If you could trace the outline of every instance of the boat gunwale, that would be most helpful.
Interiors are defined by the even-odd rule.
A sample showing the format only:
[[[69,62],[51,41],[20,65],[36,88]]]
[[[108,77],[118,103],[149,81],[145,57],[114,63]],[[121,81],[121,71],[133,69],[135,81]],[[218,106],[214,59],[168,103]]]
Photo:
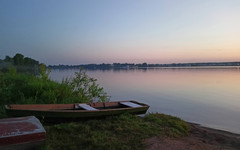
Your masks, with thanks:
[[[42,109],[43,110],[39,109],[17,109],[9,107],[10,106],[12,105],[5,105],[5,109],[8,110],[19,111],[36,112],[64,112],[68,113],[67,112],[71,113],[75,112],[75,113],[79,112],[83,113],[92,112],[105,112],[112,111],[125,110],[129,110],[143,108],[149,108],[150,106],[146,104],[137,102],[135,101],[113,101],[113,103],[116,102],[119,104],[119,102],[132,102],[142,105],[141,107],[128,107],[114,108],[102,109],[94,110],[90,110],[74,109],[45,109],[46,110]],[[49,105],[47,104],[23,104],[26,105]],[[80,103],[75,103],[72,105],[78,104],[82,104]],[[53,105],[60,105],[58,104],[50,104]],[[89,103],[83,103],[86,104],[91,104]],[[11,104],[14,105],[18,105],[18,104]],[[97,108],[97,107],[92,106],[92,107]],[[105,102],[108,103],[112,103],[110,102]],[[19,104],[19,106],[20,105],[22,104]],[[102,103],[104,103],[103,101]]]

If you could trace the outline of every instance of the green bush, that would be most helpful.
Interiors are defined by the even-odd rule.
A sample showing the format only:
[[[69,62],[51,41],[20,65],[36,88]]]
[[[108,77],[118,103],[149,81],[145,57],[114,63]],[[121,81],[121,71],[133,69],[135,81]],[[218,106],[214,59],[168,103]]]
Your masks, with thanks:
[[[7,104],[39,104],[62,103],[70,103],[85,102],[89,102],[92,100],[107,101],[107,94],[103,90],[96,82],[96,79],[90,78],[86,73],[81,70],[76,74],[75,78],[65,80],[61,83],[56,82],[48,79],[49,71],[46,73],[42,70],[40,77],[27,74],[18,74],[13,70],[9,71],[11,72],[5,73],[0,73],[0,105]]]
[[[104,91],[102,87],[98,87],[100,86],[96,83],[97,80],[88,76],[85,71],[84,72],[81,68],[79,72],[75,72],[75,77],[73,78],[69,78],[63,79],[62,83],[63,85],[67,85],[71,89],[72,93],[71,93],[72,95],[81,98],[79,99],[98,101],[108,101],[108,99],[107,95]]]

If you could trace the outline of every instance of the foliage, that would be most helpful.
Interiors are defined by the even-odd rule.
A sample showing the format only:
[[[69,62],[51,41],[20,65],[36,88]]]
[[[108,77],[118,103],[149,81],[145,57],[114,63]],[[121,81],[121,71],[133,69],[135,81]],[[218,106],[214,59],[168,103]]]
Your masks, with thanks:
[[[0,105],[7,104],[38,104],[61,103],[69,103],[86,102],[90,102],[90,100],[98,98],[100,100],[104,101],[106,97],[106,93],[102,91],[104,89],[99,87],[95,80],[89,77],[83,72],[76,73],[76,77],[71,80],[67,80],[70,82],[64,82],[60,83],[53,81],[49,80],[48,77],[49,72],[45,73],[44,74],[44,70],[41,77],[34,76],[29,74],[22,74],[16,73],[16,70],[10,68],[10,72],[6,73],[0,73]]]
[[[50,126],[44,126],[47,132],[46,149],[50,149],[54,150],[61,149],[70,149],[72,150],[83,149],[144,149],[143,141],[147,138],[154,136],[163,137],[173,137],[186,136],[188,133],[189,127],[187,123],[178,118],[164,115],[162,114],[152,114],[146,115],[143,119],[137,116],[128,114],[124,114],[120,116],[115,116],[109,117],[103,120],[93,120],[78,122],[67,123]]]
[[[39,63],[39,62],[31,58],[27,57],[25,57],[24,60],[24,65],[28,66],[32,66],[40,64]]]
[[[21,72],[25,73],[27,72],[32,74],[36,74],[35,75],[39,73],[39,62],[33,59],[28,57],[23,57],[25,56],[19,53],[17,53],[12,59],[10,56],[6,56],[3,62],[1,63],[0,64],[0,71],[2,72],[6,72],[7,69],[11,67],[15,67],[17,71],[17,72]]]
[[[97,85],[97,79],[96,79],[89,77],[83,69],[79,69],[81,70],[79,72],[75,72],[75,77],[73,78],[67,78],[62,81],[62,84],[65,84],[69,86],[73,92],[72,94],[75,96],[80,97],[80,99],[83,99],[95,101],[108,101],[108,99],[107,95],[104,91],[102,87],[99,87],[98,83]]]
[[[8,70],[9,74],[14,75],[16,75],[17,71],[15,67],[12,67],[8,68]]]
[[[18,65],[23,66],[23,65],[26,66],[30,66],[39,65],[39,62],[33,59],[28,57],[23,57],[25,56],[19,53],[17,53],[12,59],[10,56],[6,56],[4,60],[4,62],[8,62],[12,63],[16,66],[20,66]]]
[[[0,118],[4,118],[7,117],[6,114],[5,109],[3,105],[0,105]]]
[[[49,68],[47,68],[45,64],[41,63],[39,66],[40,74],[40,76],[44,81],[49,80],[49,75],[51,71]]]
[[[13,62],[13,58],[12,58],[9,56],[5,56],[5,57],[4,61],[7,62]]]
[[[14,65],[23,65],[24,63],[24,55],[18,53],[13,57],[14,63]]]

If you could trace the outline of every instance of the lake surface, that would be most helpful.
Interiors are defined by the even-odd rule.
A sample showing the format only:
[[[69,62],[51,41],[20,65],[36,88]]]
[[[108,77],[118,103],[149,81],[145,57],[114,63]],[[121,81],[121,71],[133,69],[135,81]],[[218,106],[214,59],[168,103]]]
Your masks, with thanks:
[[[232,67],[226,69],[220,68],[216,69],[210,68],[194,69],[184,68],[180,69],[172,68],[167,69],[162,68],[126,70],[107,70],[103,71],[101,70],[87,71],[88,75],[97,79],[99,83],[111,97],[111,101],[122,100],[136,100],[150,105],[149,112],[156,112],[168,114],[179,117],[187,121],[192,122],[199,123],[205,126],[229,131],[237,133],[240,133],[240,69]],[[69,77],[74,76],[74,72],[79,70],[56,70],[51,71],[50,77],[52,80],[61,81],[63,77]]]

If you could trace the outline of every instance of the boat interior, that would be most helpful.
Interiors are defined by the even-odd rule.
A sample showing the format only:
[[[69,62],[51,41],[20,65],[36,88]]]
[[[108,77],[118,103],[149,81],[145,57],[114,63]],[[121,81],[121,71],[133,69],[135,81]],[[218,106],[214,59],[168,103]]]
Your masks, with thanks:
[[[104,109],[108,109],[125,108],[130,108],[141,107],[145,106],[145,105],[132,101],[122,101],[120,102],[104,102],[88,103],[84,103],[66,104],[38,104],[30,105],[32,104],[26,105],[7,105],[6,108],[9,109],[28,110],[91,110],[91,111]]]

